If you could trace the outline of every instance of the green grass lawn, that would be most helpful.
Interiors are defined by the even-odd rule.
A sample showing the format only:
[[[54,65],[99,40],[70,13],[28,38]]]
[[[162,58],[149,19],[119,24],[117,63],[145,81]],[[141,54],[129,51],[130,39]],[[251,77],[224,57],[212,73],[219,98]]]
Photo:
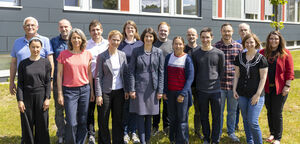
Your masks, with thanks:
[[[300,51],[291,51],[294,59],[295,79],[292,83],[292,88],[284,108],[283,117],[284,118],[282,144],[295,144],[300,143],[300,83]],[[15,96],[11,96],[9,93],[7,84],[0,84],[0,144],[16,144],[20,143],[21,136],[20,117]],[[51,105],[49,113],[49,128],[51,139],[51,143],[55,143],[56,139],[55,135],[56,131],[56,127],[54,121],[54,108],[53,99],[51,99]],[[193,120],[194,108],[191,106],[189,116],[190,138],[190,144],[201,144],[203,141],[194,136],[193,131]],[[261,113],[259,121],[261,129],[263,134],[263,138],[269,136],[266,111],[265,106]],[[168,144],[169,142],[167,136],[161,133],[156,136],[151,138],[153,144],[159,143]],[[236,132],[237,136],[241,139],[241,143],[246,143],[246,139],[245,134],[243,130],[242,118],[240,115],[240,121],[239,126],[241,130]],[[232,143],[226,133],[226,118],[224,121],[223,134],[221,138],[221,143],[226,144],[230,144]]]

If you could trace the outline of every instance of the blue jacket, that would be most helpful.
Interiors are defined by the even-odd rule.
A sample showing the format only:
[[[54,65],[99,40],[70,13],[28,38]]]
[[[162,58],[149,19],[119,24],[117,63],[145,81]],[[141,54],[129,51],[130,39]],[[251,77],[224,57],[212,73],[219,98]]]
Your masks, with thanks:
[[[183,89],[181,90],[180,95],[185,96],[183,97],[188,97],[189,102],[188,103],[189,106],[193,105],[192,104],[192,97],[191,86],[193,82],[194,78],[194,68],[192,60],[190,57],[191,56],[187,56],[185,64],[185,69],[184,67],[185,73],[185,77],[186,81]],[[164,93],[167,94],[168,92],[168,75],[167,77],[168,72],[167,69],[170,57],[172,53],[168,55],[167,55],[165,59],[164,70]]]

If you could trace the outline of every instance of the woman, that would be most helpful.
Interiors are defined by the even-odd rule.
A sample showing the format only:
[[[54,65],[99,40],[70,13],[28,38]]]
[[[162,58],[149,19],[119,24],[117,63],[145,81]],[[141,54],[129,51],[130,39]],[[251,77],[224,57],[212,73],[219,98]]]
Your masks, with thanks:
[[[269,64],[269,70],[265,86],[266,98],[265,103],[267,111],[268,123],[269,127],[270,135],[267,139],[268,143],[273,141],[274,144],[279,144],[282,137],[283,125],[282,111],[290,90],[291,82],[294,78],[294,73],[292,56],[285,46],[285,41],[283,37],[280,32],[276,31],[269,32],[266,42],[266,48],[259,52],[264,55],[267,59]]]
[[[124,24],[122,33],[123,35],[123,39],[118,49],[122,51],[126,54],[126,58],[128,63],[130,62],[130,60],[132,53],[133,49],[134,49],[143,45],[143,43],[144,42],[140,41],[140,36],[139,36],[137,27],[134,21],[130,20],[129,20]],[[125,97],[124,110],[124,124],[124,143],[127,144],[128,144],[130,140],[129,133],[133,134],[132,135],[132,139],[133,143],[139,143],[140,141],[136,133],[137,126],[136,123],[136,114],[132,113],[129,113],[129,97]],[[128,79],[125,79],[125,81],[128,81]],[[128,84],[129,83],[125,84],[128,85]]]
[[[243,118],[244,128],[248,144],[262,144],[262,135],[258,120],[261,111],[263,107],[265,98],[264,99],[264,94],[263,90],[267,75],[268,69],[268,65],[267,61],[265,57],[256,51],[260,48],[260,42],[255,34],[247,34],[243,39],[242,43],[243,47],[247,49],[247,52],[240,53],[235,59],[234,63],[235,67],[235,73],[233,86],[233,90],[234,98],[237,99],[240,107],[242,116]]]
[[[66,128],[65,143],[75,143],[84,144],[87,134],[87,121],[88,105],[91,98],[91,102],[94,100],[92,75],[90,66],[92,57],[91,53],[85,50],[86,46],[86,38],[84,34],[80,29],[75,28],[70,31],[70,34],[68,40],[68,49],[61,52],[57,59],[58,63],[57,81],[58,91],[58,103],[63,106],[64,106],[66,115]]]
[[[143,32],[141,36],[144,45],[140,47],[133,50],[129,67],[130,72],[129,73],[129,90],[131,99],[130,100],[130,112],[137,114],[137,122],[140,141],[143,144],[150,143],[151,123],[151,119],[152,115],[157,115],[159,111],[159,105],[158,100],[162,97],[163,89],[163,54],[161,50],[153,46],[153,44],[157,39],[155,31],[151,28],[146,28]]]
[[[170,126],[169,137],[171,143],[182,144],[188,144],[189,142],[188,114],[189,108],[192,104],[192,100],[191,85],[194,79],[194,70],[193,63],[191,59],[188,54],[184,53],[184,47],[185,47],[183,37],[178,36],[173,39],[173,48],[174,52],[166,56],[164,67],[164,100],[168,99],[168,114],[170,122]]]
[[[123,115],[123,106],[125,98],[128,94],[123,92],[126,91],[126,85],[124,80],[125,76],[127,62],[125,53],[117,49],[122,39],[122,35],[118,30],[114,30],[109,33],[108,37],[109,45],[107,50],[99,55],[97,59],[96,72],[95,84],[96,94],[96,102],[99,107],[99,113],[98,118],[100,123],[99,128],[98,139],[98,143],[108,144],[111,143],[111,140],[108,126],[109,122],[110,109],[112,112],[112,144],[120,144],[124,143],[123,138],[123,127],[122,123]]]
[[[37,37],[33,37],[29,42],[29,48],[31,53],[30,57],[21,61],[19,65],[18,72],[18,82],[17,93],[18,107],[21,113],[21,118],[22,136],[21,143],[31,144],[35,143],[39,143],[50,144],[50,141],[48,129],[48,113],[50,97],[51,89],[51,76],[50,78],[51,71],[51,67],[50,62],[46,59],[40,57],[40,51],[42,48],[42,41]]]

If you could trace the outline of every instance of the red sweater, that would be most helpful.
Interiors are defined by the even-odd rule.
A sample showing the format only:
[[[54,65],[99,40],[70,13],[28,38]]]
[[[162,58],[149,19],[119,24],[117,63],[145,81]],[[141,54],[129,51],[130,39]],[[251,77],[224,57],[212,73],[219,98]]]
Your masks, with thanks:
[[[284,49],[287,54],[282,57],[279,56],[277,59],[276,66],[275,77],[276,93],[277,95],[281,94],[287,80],[293,80],[294,78],[294,72],[292,56],[288,49]],[[267,76],[267,79],[265,85],[265,92],[268,93],[269,93],[269,76]],[[259,52],[264,55],[265,49],[264,49]]]

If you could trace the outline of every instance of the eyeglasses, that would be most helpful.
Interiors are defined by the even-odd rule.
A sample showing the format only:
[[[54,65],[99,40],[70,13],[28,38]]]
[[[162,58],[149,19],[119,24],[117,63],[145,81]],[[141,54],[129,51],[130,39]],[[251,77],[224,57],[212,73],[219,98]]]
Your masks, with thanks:
[[[277,41],[281,39],[278,38],[269,38],[270,41]]]

